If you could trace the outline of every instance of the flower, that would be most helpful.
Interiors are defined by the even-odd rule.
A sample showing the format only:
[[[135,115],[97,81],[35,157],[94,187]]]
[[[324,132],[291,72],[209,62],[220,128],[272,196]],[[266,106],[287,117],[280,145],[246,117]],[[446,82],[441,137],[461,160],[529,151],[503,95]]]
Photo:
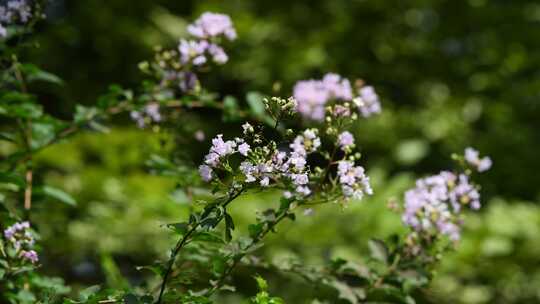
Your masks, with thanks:
[[[228,61],[228,57],[224,50],[219,46],[215,44],[210,44],[207,49],[209,53],[212,57],[214,62],[218,64],[223,64],[227,62]]]
[[[307,129],[301,134],[303,135],[298,135],[290,145],[290,147],[296,154],[304,156],[308,153],[314,152],[320,147],[321,143],[320,139],[317,135],[317,129]]]
[[[7,35],[7,31],[5,27],[3,27],[0,23],[0,37],[5,38]]]
[[[208,42],[204,40],[200,41],[194,40],[189,40],[181,39],[178,48],[180,56],[181,63],[185,64],[192,63],[195,65],[200,65],[206,63],[206,58],[204,55],[209,46]]]
[[[22,222],[18,222],[9,227],[4,230],[4,236],[9,244],[14,248],[20,258],[35,263],[39,260],[36,252],[32,248],[35,242],[34,238],[30,231],[30,223],[26,221]]]
[[[354,137],[350,132],[346,131],[345,131],[338,135],[338,145],[339,145],[341,149],[345,151],[348,148],[352,147],[354,144]]]
[[[352,100],[352,91],[350,83],[348,79],[343,78],[339,75],[334,73],[328,73],[323,77],[322,82],[325,88],[328,93],[328,97],[331,98],[341,100]]]
[[[26,0],[12,0],[7,2],[7,5],[3,6],[0,6],[0,22],[5,24],[9,24],[17,22],[23,23],[27,23],[31,19],[32,15],[32,8]]]
[[[205,140],[206,136],[204,132],[205,131],[199,130],[198,130],[194,133],[194,137],[197,141],[201,142]]]
[[[362,116],[366,118],[374,114],[379,114],[381,111],[381,106],[378,95],[375,92],[372,86],[365,86],[359,89],[359,95],[353,101],[358,108]]]
[[[331,101],[337,102],[332,114],[337,117],[350,116],[350,111],[347,106],[340,105],[339,102],[346,102],[353,101],[358,108],[363,117],[368,117],[375,113],[379,113],[381,109],[380,103],[377,95],[371,86],[367,86],[363,87],[358,90],[358,96],[353,96],[353,92],[349,80],[344,78],[337,74],[333,73],[328,73],[320,80],[306,80],[298,81],[294,87],[293,92],[293,96],[297,102],[296,110],[304,117],[312,120],[321,121],[325,118],[325,106]]]
[[[461,211],[461,206],[468,205],[475,210],[480,208],[480,196],[477,190],[470,182],[467,175],[461,174],[457,175],[451,172],[443,171],[438,174],[417,180],[416,187],[405,192],[405,208],[402,217],[404,224],[419,232],[432,233],[439,233],[447,236],[452,240],[459,240],[461,221],[459,216]]]
[[[241,155],[246,156],[247,156],[250,150],[250,145],[246,143],[243,143],[238,146],[238,151]]]
[[[143,107],[142,111],[131,111],[130,116],[137,124],[139,128],[145,128],[147,121],[154,122],[160,122],[162,119],[161,115],[159,111],[159,104],[153,102],[148,104]]]
[[[468,163],[474,167],[478,172],[482,172],[486,171],[490,169],[492,165],[492,160],[488,157],[486,156],[482,158],[479,157],[479,152],[473,148],[469,147],[465,149],[465,153],[464,157],[467,163]]]
[[[265,177],[261,179],[260,184],[261,186],[265,187],[269,185],[269,179],[266,175]]]
[[[297,106],[296,110],[305,117],[314,120],[321,121],[324,119],[325,111],[325,104],[327,103],[329,96],[327,89],[321,81],[313,80],[298,81],[293,90],[293,97],[297,102]]]
[[[338,174],[339,182],[341,185],[343,195],[347,198],[362,199],[365,194],[371,195],[373,192],[369,182],[369,177],[366,176],[364,168],[360,166],[355,166],[352,161],[347,161],[343,160],[338,163]]]
[[[211,167],[207,165],[200,165],[199,168],[199,173],[202,179],[206,182],[210,181],[213,177],[212,173],[213,171]]]
[[[222,137],[224,136],[219,133],[212,141],[212,146],[209,152],[205,158],[205,163],[213,168],[218,167],[220,163],[220,159],[231,154],[235,152],[236,142],[230,140],[225,142]]]
[[[250,133],[253,133],[254,131],[254,129],[252,125],[247,122],[242,125],[243,130],[243,134],[246,135]]]
[[[237,35],[230,17],[224,14],[215,13],[209,12],[205,12],[192,24],[189,25],[187,29],[190,34],[195,37],[202,39],[207,39],[217,37],[222,35],[229,40],[235,40]]]
[[[21,251],[20,255],[22,258],[27,260],[32,263],[37,263],[39,259],[36,251],[32,250],[27,251],[23,250],[24,251]]]

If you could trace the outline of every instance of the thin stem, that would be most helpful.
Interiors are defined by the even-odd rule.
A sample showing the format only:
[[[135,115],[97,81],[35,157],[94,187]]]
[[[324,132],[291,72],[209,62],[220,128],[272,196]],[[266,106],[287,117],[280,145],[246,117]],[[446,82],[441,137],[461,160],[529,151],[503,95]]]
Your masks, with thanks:
[[[26,171],[26,187],[24,195],[24,208],[27,210],[31,209],[32,192],[33,174],[31,167]]]
[[[172,271],[173,266],[176,258],[179,253],[184,246],[188,243],[191,236],[200,226],[201,222],[214,210],[220,206],[225,208],[226,206],[239,196],[241,195],[244,190],[243,188],[236,193],[230,195],[226,202],[221,204],[217,204],[212,207],[204,212],[200,220],[196,222],[190,230],[181,238],[180,238],[171,254],[166,271],[165,272],[162,283],[160,288],[160,292],[156,304],[160,304],[165,290],[168,279]]]
[[[207,295],[211,295],[222,287],[225,281],[231,274],[243,257],[245,257],[250,249],[257,244],[271,231],[284,219],[286,218],[289,213],[290,209],[287,209],[281,214],[277,217],[275,221],[272,222],[267,225],[266,229],[262,230],[252,241],[248,246],[243,249],[244,253],[238,254],[240,255],[235,255],[233,259],[233,263],[229,265],[222,275],[218,281],[207,293]]]
[[[28,153],[26,160],[26,172],[25,177],[26,185],[24,195],[24,208],[27,210],[31,210],[32,198],[33,170],[32,169],[32,146],[31,148],[32,140],[32,123],[31,119],[28,119],[26,126],[22,127],[22,134],[27,153]],[[26,94],[28,91],[24,78],[18,66],[19,62],[15,61],[14,66],[13,64],[15,76],[21,87],[21,91]]]

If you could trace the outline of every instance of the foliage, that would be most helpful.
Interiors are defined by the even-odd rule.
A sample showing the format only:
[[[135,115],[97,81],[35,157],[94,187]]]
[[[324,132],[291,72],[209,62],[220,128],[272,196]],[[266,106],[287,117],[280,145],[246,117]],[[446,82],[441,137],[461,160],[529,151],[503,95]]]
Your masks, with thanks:
[[[452,154],[453,169],[419,179],[413,187],[411,174],[396,174],[394,170],[418,164],[422,173],[451,166],[437,155],[459,150],[470,140],[469,127],[482,121],[482,96],[461,105],[461,96],[451,96],[446,85],[407,71],[384,82],[379,68],[374,72],[350,55],[345,66],[338,61],[352,50],[327,33],[350,32],[352,15],[345,16],[336,9],[350,5],[313,3],[309,15],[321,14],[312,10],[321,5],[330,8],[328,16],[340,16],[339,28],[312,26],[312,30],[323,34],[319,40],[299,36],[304,27],[270,9],[265,13],[277,19],[253,18],[249,11],[273,5],[254,4],[231,20],[227,15],[204,13],[191,25],[152,4],[134,4],[134,10],[146,9],[160,28],[182,38],[176,48],[154,46],[154,56],[138,65],[142,81],[129,83],[131,90],[112,84],[101,96],[81,97],[86,103],[59,110],[48,105],[47,89],[73,96],[75,88],[91,91],[94,84],[81,85],[61,78],[25,61],[34,50],[32,31],[43,18],[43,2],[12,0],[10,17],[1,20],[0,37],[2,70],[0,93],[1,136],[0,191],[2,239],[0,245],[0,300],[15,303],[203,303],[224,302],[279,303],[290,302],[337,303],[384,302],[401,303],[430,302],[534,301],[538,299],[527,276],[494,279],[488,267],[472,271],[466,267],[484,260],[509,264],[500,271],[509,274],[535,260],[534,248],[535,218],[531,217],[518,228],[508,221],[502,229],[492,225],[493,217],[510,211],[518,222],[532,207],[524,203],[520,212],[497,200],[484,214],[469,215],[467,209],[480,209],[480,187],[475,180],[486,181],[488,193],[495,193],[494,182],[477,174],[490,168],[491,160],[469,147],[464,155]],[[392,44],[382,36],[373,39],[371,50],[364,55],[386,65],[389,74],[403,66],[388,67],[396,61],[396,50],[409,51],[411,63],[417,54],[430,48],[419,42],[439,39],[429,31],[432,10],[405,10],[405,21],[387,21],[389,25],[417,28],[416,47],[410,37]],[[334,69],[354,74],[363,70],[388,99],[399,97],[390,87],[415,82],[414,93],[436,102],[423,105],[420,114],[410,118],[415,108],[387,106],[363,79],[350,80],[330,72],[320,78],[293,82],[316,70],[322,73],[324,60]],[[274,34],[290,40],[295,51],[280,52],[283,44],[259,50],[252,45],[274,39]],[[386,3],[349,4],[386,17]],[[474,74],[472,90],[485,95],[489,76]],[[320,42],[341,56],[331,60],[320,47]],[[524,263],[510,259],[515,250],[524,251]],[[256,68],[259,62],[272,59],[272,67]],[[261,54],[238,60],[256,48]],[[497,115],[487,110],[483,120],[495,119]],[[490,138],[478,141],[482,147],[490,147]],[[254,273],[263,273],[273,287],[270,293],[266,280]],[[502,187],[500,194],[513,193],[514,189]],[[50,274],[65,277],[69,287]],[[396,136],[379,135],[396,129]],[[412,94],[403,99],[414,105]],[[527,188],[523,195],[529,199],[532,192]],[[300,2],[291,7],[308,9]],[[284,83],[272,82],[276,74]],[[462,238],[460,250],[452,253]],[[211,149],[203,156],[211,138]],[[508,288],[493,288],[508,283]]]

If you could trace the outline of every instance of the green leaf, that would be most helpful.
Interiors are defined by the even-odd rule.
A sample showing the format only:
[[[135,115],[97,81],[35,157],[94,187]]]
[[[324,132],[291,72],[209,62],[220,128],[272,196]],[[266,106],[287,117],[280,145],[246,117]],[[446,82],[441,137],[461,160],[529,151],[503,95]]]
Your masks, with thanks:
[[[94,107],[88,107],[80,105],[77,105],[75,111],[74,118],[74,122],[78,124],[80,124],[91,120],[97,115],[98,111],[98,109]]]
[[[26,183],[24,179],[20,176],[14,173],[8,172],[0,172],[0,183],[13,184],[17,185],[20,188],[24,188]]]
[[[0,132],[0,140],[3,140],[15,143],[16,141],[16,139],[15,134],[14,134],[10,132]]]
[[[265,279],[258,275],[254,276],[254,277],[257,283],[257,285],[260,291],[266,291],[268,289],[268,285]]]
[[[368,242],[368,246],[371,254],[371,257],[382,262],[387,263],[388,259],[388,255],[389,255],[387,246],[386,245],[382,240],[376,239],[372,239]]]
[[[71,206],[75,206],[77,205],[76,201],[72,196],[60,189],[52,187],[53,186],[44,186],[42,187],[41,187],[43,194]]]
[[[167,227],[168,227],[174,231],[176,233],[183,236],[184,235],[187,233],[189,226],[189,224],[185,222],[178,222],[180,223],[176,223],[168,224]]]
[[[263,229],[263,225],[259,223],[260,224],[250,224],[248,227],[249,235],[251,238],[255,238],[262,230]]]
[[[138,304],[140,303],[137,297],[133,294],[126,294],[123,299],[125,304]]]
[[[31,124],[32,128],[32,140],[31,145],[33,149],[38,149],[46,145],[52,141],[56,136],[55,132],[55,128],[52,123],[40,122],[35,122]]]
[[[263,100],[263,96],[261,93],[257,92],[248,92],[246,96],[246,100],[250,108],[251,113],[255,116],[260,117],[264,116],[265,112],[265,108]]]
[[[218,275],[218,276],[224,273],[225,270],[227,265],[226,260],[226,258],[221,256],[216,256],[216,257],[212,259],[212,265],[214,273]]]
[[[226,227],[225,232],[225,238],[228,243],[232,238],[232,232],[235,228],[233,220],[233,218],[227,213],[224,214],[225,218]]]
[[[236,98],[232,96],[227,96],[224,98],[223,105],[223,120],[227,122],[233,121],[237,121],[240,117],[238,102]]]
[[[195,241],[209,242],[216,243],[224,243],[223,239],[217,234],[209,232],[203,231],[199,232],[198,232],[191,238]]]
[[[26,76],[27,81],[31,82],[36,81],[42,81],[62,85],[63,83],[62,79],[55,75],[49,72],[45,71],[41,69],[35,65],[31,64],[23,64],[20,66],[22,71]]]

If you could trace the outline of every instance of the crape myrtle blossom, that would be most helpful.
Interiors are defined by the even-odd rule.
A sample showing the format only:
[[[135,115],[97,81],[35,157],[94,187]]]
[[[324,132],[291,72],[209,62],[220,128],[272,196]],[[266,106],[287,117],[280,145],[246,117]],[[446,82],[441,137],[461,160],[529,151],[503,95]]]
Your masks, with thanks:
[[[0,6],[0,22],[6,24],[17,22],[25,23],[29,21],[32,16],[32,8],[28,0],[10,0],[5,4]]]
[[[324,76],[321,80],[306,80],[298,81],[294,87],[293,91],[293,95],[297,102],[297,109],[300,114],[306,118],[317,121],[322,121],[325,116],[325,110],[328,103],[333,101],[337,104],[334,110],[336,116],[348,116],[352,114],[347,106],[341,106],[340,103],[353,101],[361,115],[364,117],[368,117],[374,114],[380,113],[381,107],[378,96],[371,86],[365,86],[358,89],[357,95],[353,94],[353,90],[349,80],[344,78],[337,74],[329,73]]]
[[[465,149],[465,151],[464,158],[466,162],[475,168],[478,172],[482,172],[486,171],[490,169],[492,165],[492,160],[488,157],[486,156],[482,158],[479,157],[479,152],[473,148],[469,147]]]
[[[4,230],[4,236],[7,241],[15,250],[20,258],[24,260],[28,261],[32,263],[37,263],[38,259],[37,253],[31,248],[35,245],[35,240],[30,230],[30,223],[26,221],[24,222],[18,222],[9,227]]]
[[[353,101],[358,108],[362,116],[366,118],[371,116],[375,114],[379,114],[381,111],[381,106],[379,98],[372,86],[364,86],[358,90],[358,95]]]
[[[208,62],[211,59],[214,63],[219,64],[223,64],[228,61],[228,57],[223,48],[217,45],[218,44],[211,43],[205,40],[188,40],[182,39],[178,45],[178,49],[180,57],[180,62],[185,65],[188,64],[192,64],[195,66],[201,66]]]
[[[0,5],[0,37],[7,37],[7,30],[5,26],[17,23],[26,24],[32,17],[32,8],[29,3],[29,1],[23,0],[10,0],[4,5]]]
[[[234,40],[236,37],[236,32],[229,16],[222,14],[207,12],[201,15],[196,21],[188,26],[188,33],[195,38],[188,40],[182,39],[179,44],[178,49],[180,57],[180,62],[184,65],[191,64],[195,66],[202,66],[210,60],[217,64],[225,64],[228,60],[228,56],[220,45],[217,44],[216,39],[222,36],[229,40]]]
[[[157,123],[161,121],[162,117],[160,113],[160,107],[158,103],[153,102],[144,106],[141,111],[131,111],[130,116],[137,124],[139,128],[144,128],[148,122],[152,122]]]
[[[304,156],[308,153],[316,151],[320,147],[321,143],[320,139],[317,135],[318,129],[307,129],[300,135],[298,135],[290,145],[290,147],[294,152]]]
[[[253,140],[252,146],[243,139],[238,138],[234,140],[224,141],[222,134],[215,137],[209,152],[205,157],[204,162],[199,168],[199,172],[203,180],[207,182],[211,181],[216,177],[213,170],[224,169],[228,157],[236,153],[244,158],[239,165],[238,170],[243,181],[248,185],[256,183],[262,187],[266,187],[278,183],[287,189],[284,193],[285,198],[295,196],[302,197],[311,194],[309,171],[306,158],[310,153],[316,152],[321,145],[321,140],[317,135],[318,131],[314,129],[307,129],[297,136],[289,146],[290,150],[284,151],[279,150],[272,144],[262,146],[261,141]],[[253,127],[247,122],[243,127],[245,133],[250,135],[253,131]]]
[[[371,195],[373,192],[369,182],[369,177],[366,176],[364,168],[360,166],[355,166],[353,161],[342,160],[338,164],[338,170],[337,172],[343,195],[347,198],[351,198],[359,200],[363,198],[364,194]]]
[[[221,162],[228,156],[236,152],[247,155],[250,150],[249,144],[246,148],[243,140],[238,138],[234,140],[230,140],[226,141],[223,140],[223,135],[219,133],[212,141],[212,146],[209,152],[205,157],[204,162],[199,168],[199,172],[203,180],[207,182],[213,179],[213,168],[219,168],[222,164]],[[236,149],[239,145],[242,146],[241,151],[239,151]]]
[[[460,215],[463,206],[468,206],[472,209],[476,210],[480,208],[480,195],[477,188],[471,184],[467,175],[463,174],[457,174],[447,171],[443,171],[438,174],[417,180],[415,188],[406,191],[404,198],[405,203],[404,210],[402,217],[404,224],[412,228],[412,230],[429,234],[440,234],[448,236],[451,240],[456,241],[460,239],[460,229],[462,222]]]
[[[209,39],[218,37],[222,36],[230,40],[236,39],[237,35],[230,17],[224,14],[215,13],[209,12],[205,12],[193,23],[189,25],[187,29],[190,34],[195,37],[201,39]]]
[[[346,151],[348,149],[352,148],[354,145],[354,137],[350,132],[346,131],[344,131],[338,135],[338,144],[342,150]]]

